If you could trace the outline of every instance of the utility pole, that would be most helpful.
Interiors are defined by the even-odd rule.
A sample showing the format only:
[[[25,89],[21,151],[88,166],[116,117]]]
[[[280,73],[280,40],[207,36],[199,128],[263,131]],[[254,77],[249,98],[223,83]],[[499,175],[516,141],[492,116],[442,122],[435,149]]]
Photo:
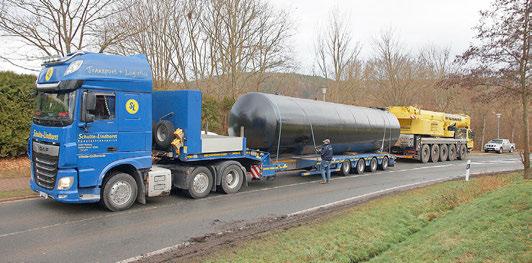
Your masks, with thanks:
[[[501,138],[500,137],[500,133],[499,132],[500,128],[499,123],[500,125],[500,118],[502,114],[498,113],[496,113],[497,119],[497,139]]]

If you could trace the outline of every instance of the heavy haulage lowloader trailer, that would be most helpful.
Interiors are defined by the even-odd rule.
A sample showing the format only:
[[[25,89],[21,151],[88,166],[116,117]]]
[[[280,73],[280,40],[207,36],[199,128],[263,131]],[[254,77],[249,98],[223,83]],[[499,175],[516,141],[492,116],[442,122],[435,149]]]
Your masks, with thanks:
[[[396,116],[400,124],[400,137],[396,144],[391,148],[391,152],[395,154],[397,158],[414,159],[424,163],[431,162],[459,160],[466,159],[468,154],[473,148],[473,140],[474,134],[471,129],[470,116],[462,114],[453,114],[423,110],[413,106],[393,106],[386,109]]]
[[[331,138],[336,151],[331,168],[344,174],[384,169],[395,164],[393,155],[383,152],[394,144],[399,135],[399,124],[392,115],[381,109],[371,109],[328,103],[317,103],[313,101],[256,93],[240,97],[231,110],[229,136],[214,135],[201,130],[201,92],[188,90],[164,91],[152,91],[151,69],[144,55],[123,56],[78,52],[65,57],[45,62],[36,82],[35,110],[28,143],[28,155],[31,161],[30,188],[43,197],[66,203],[90,203],[99,202],[112,211],[126,210],[135,202],[146,203],[146,197],[167,196],[173,188],[181,189],[194,198],[201,198],[216,190],[228,193],[238,192],[242,186],[255,179],[269,178],[286,169],[304,169],[307,174],[316,173],[319,160],[309,149],[325,138]],[[254,104],[254,97],[262,98],[270,96],[261,109]],[[246,114],[263,110],[265,114],[250,117]],[[310,109],[317,110],[311,118]]]

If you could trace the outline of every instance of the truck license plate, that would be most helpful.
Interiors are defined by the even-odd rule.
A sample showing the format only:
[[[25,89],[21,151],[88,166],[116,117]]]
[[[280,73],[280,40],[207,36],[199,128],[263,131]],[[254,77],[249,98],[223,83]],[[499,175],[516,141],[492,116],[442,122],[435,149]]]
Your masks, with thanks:
[[[49,198],[48,194],[47,194],[43,192],[39,192],[39,196],[45,199],[48,199]]]

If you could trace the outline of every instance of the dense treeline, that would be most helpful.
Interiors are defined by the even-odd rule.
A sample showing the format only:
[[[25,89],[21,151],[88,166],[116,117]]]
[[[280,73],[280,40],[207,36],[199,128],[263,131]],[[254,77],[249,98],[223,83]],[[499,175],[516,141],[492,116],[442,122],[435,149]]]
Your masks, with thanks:
[[[25,153],[29,135],[29,129],[31,122],[31,118],[33,110],[34,85],[36,77],[32,75],[23,75],[10,72],[0,72],[0,157],[15,156]]]

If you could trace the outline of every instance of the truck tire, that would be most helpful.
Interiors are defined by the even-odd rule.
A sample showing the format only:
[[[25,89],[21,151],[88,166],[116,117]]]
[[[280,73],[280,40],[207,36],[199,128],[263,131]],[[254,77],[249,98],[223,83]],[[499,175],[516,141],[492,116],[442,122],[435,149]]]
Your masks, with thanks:
[[[467,157],[467,146],[464,144],[460,144],[462,145],[459,145],[457,153],[458,153],[457,158],[459,160],[465,160]]]
[[[212,188],[213,184],[213,177],[211,171],[206,167],[202,166],[198,166],[193,170],[189,176],[188,183],[188,187],[187,194],[191,197],[195,199],[203,198],[207,196],[210,192]]]
[[[367,168],[367,171],[370,172],[375,172],[377,170],[378,166],[378,162],[376,158],[375,157],[371,159],[370,164]]]
[[[450,161],[454,161],[456,159],[456,155],[457,151],[456,150],[456,146],[455,144],[451,144],[450,146],[449,144],[448,160]]]
[[[387,156],[383,157],[382,161],[380,167],[379,165],[380,170],[384,170],[383,171],[387,170],[389,164],[389,160]]]
[[[340,173],[341,175],[346,176],[350,174],[351,172],[351,165],[350,161],[347,160],[343,162],[341,166]]]
[[[426,163],[430,160],[430,156],[431,150],[429,145],[427,144],[423,144],[421,148],[420,157],[420,159],[422,163]]]
[[[226,164],[222,166],[220,170],[221,182],[221,187],[223,192],[227,194],[235,193],[239,191],[243,183],[244,179],[244,174],[241,167],[238,162],[231,161],[225,162]]]
[[[431,145],[431,148],[430,161],[436,163],[434,162],[438,162],[440,154],[439,146],[438,144],[435,144]]]
[[[355,171],[356,174],[363,174],[365,170],[365,160],[361,158],[361,159],[358,160],[357,163]]]
[[[511,147],[510,146],[509,153],[513,153],[514,149],[515,148]]]
[[[444,144],[442,144],[438,147],[440,147],[440,152],[439,161],[443,162],[448,160],[448,154],[449,153],[448,148],[449,150],[448,145]]]
[[[103,190],[101,195],[101,202],[104,207],[111,211],[120,211],[125,210],[131,207],[137,198],[138,191],[136,182],[134,178],[130,175],[125,173],[117,173],[107,178],[103,186]]]
[[[173,134],[175,130],[175,128],[172,122],[166,120],[162,120],[157,123],[154,134],[153,133],[154,140],[156,145],[162,149],[167,150],[170,146],[174,138]]]
[[[502,154],[503,152],[503,150],[502,145],[497,152],[498,154]]]

